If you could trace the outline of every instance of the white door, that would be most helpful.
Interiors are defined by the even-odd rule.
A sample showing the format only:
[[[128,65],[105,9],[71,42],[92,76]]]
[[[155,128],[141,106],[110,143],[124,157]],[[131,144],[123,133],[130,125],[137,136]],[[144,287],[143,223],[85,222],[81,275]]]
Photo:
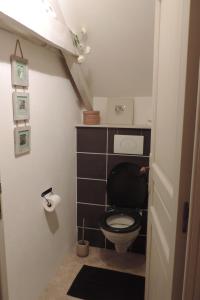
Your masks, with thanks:
[[[1,262],[1,256],[0,258],[0,300],[2,300],[2,280],[1,275],[2,271]],[[1,226],[1,180],[0,182],[0,228]],[[1,232],[1,227],[0,230]],[[1,236],[0,239],[1,241]]]
[[[145,296],[145,300],[169,300],[173,299],[178,300],[182,298],[173,295],[181,295],[179,290],[174,291],[174,280],[177,279],[177,274],[174,268],[176,254],[184,262],[184,255],[185,249],[181,249],[177,250],[177,235],[178,229],[177,225],[179,212],[180,200],[181,161],[183,128],[184,120],[185,90],[187,58],[190,5],[190,0],[155,0],[155,36],[153,94],[154,104],[150,172],[150,191],[148,224],[147,261],[146,287]],[[182,236],[183,240],[186,238],[186,234]]]

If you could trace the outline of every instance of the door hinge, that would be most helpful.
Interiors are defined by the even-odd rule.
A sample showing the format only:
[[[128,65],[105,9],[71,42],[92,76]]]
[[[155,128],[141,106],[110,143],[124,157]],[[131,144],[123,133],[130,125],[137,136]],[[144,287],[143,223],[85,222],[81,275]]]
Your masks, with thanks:
[[[187,233],[188,226],[189,214],[189,202],[184,202],[183,211],[182,226],[182,231],[183,233]]]

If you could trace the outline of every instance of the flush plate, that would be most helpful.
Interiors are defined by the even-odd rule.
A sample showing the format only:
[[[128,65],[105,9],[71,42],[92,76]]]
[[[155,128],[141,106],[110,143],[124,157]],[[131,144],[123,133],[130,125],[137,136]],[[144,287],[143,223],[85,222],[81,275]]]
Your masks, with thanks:
[[[125,135],[114,135],[114,153],[129,154],[136,154],[143,155],[144,136]]]

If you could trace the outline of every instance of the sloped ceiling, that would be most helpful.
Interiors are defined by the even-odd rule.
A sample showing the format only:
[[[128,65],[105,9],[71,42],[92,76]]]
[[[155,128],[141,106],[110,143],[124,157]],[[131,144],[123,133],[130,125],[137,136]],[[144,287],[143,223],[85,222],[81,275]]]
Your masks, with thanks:
[[[154,9],[153,0],[58,0],[67,24],[74,30],[80,30],[81,26],[85,26],[88,31],[88,44],[92,47],[92,51],[83,67],[88,82],[94,96],[101,97],[108,97],[151,96],[152,92],[153,54]]]
[[[16,1],[10,0],[0,0],[0,28],[2,28],[15,33],[27,39],[32,40],[42,45],[46,45],[54,47],[61,50],[66,54],[70,53],[75,55],[76,53],[72,42],[71,35],[68,28],[65,23],[65,21],[56,0],[36,0],[32,1],[20,0]]]

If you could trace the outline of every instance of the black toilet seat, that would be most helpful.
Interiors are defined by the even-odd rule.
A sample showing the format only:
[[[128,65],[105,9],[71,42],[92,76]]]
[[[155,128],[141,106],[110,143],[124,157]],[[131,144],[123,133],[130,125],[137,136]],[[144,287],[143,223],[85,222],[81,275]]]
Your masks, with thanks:
[[[142,218],[139,212],[131,210],[123,209],[119,209],[119,208],[105,213],[101,218],[99,222],[100,227],[105,230],[110,232],[117,233],[127,233],[135,231],[139,228],[141,227],[141,222]],[[128,216],[134,219],[134,223],[131,225],[124,228],[119,228],[108,225],[107,220],[110,217],[115,215],[126,216]]]

